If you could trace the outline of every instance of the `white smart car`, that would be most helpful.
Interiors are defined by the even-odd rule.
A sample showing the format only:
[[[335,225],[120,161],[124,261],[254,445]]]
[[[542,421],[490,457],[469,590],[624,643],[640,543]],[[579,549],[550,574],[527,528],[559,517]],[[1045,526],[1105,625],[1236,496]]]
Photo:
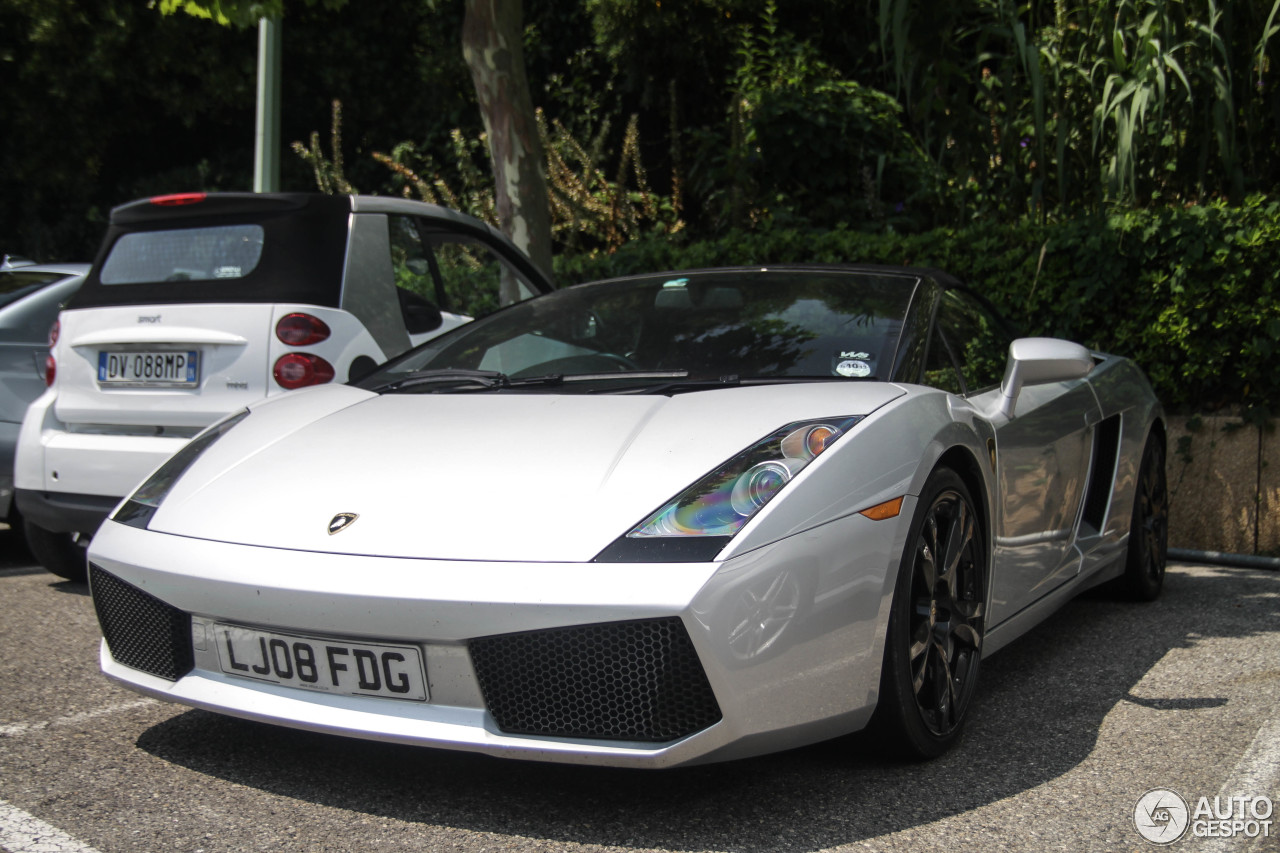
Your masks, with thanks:
[[[424,341],[499,307],[551,290],[553,285],[515,246],[492,227],[455,211],[404,199],[308,194],[192,194],[138,200],[114,209],[103,246],[81,289],[61,314],[51,336],[47,391],[29,407],[19,437],[14,474],[16,499],[32,552],[49,571],[74,580],[85,577],[84,545],[114,506],[157,466],[208,425],[247,404],[303,386],[345,382]]]

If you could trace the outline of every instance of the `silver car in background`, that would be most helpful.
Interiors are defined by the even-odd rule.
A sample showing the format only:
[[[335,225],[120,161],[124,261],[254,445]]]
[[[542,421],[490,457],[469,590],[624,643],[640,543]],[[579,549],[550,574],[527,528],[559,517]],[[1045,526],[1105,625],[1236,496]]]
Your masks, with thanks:
[[[39,264],[6,256],[0,268],[0,518],[18,530],[13,501],[13,478],[15,449],[22,420],[29,404],[45,390],[50,331],[60,309],[78,289],[90,267],[88,263]]]

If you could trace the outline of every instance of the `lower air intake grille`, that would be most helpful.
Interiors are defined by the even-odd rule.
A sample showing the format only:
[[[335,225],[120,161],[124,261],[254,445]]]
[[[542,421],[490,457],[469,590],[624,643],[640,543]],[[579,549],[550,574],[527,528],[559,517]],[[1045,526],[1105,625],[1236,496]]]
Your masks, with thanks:
[[[721,720],[721,712],[681,619],[674,618],[608,623],[493,636],[470,641],[469,648],[486,703],[501,730],[508,733],[600,739],[663,742],[689,735]]]
[[[90,583],[93,601],[103,633],[113,658],[120,663],[174,682],[192,669],[191,620],[188,614],[125,582],[95,565],[90,564]]]

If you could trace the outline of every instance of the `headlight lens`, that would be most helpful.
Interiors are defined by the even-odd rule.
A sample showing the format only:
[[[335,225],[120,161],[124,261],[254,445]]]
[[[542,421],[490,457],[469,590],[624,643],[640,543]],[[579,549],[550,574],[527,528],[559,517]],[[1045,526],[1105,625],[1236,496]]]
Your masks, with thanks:
[[[112,516],[113,521],[144,529],[174,484],[206,449],[249,414],[249,409],[243,409],[214,424],[196,436],[155,471],[126,501]]]
[[[790,424],[761,440],[691,486],[627,534],[627,538],[733,535],[807,465],[854,425],[861,417],[844,417]]]

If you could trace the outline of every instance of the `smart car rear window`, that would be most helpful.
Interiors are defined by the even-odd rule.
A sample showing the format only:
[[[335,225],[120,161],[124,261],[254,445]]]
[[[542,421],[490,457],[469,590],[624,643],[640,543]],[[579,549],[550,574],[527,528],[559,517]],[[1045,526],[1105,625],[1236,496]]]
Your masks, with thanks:
[[[103,285],[224,280],[244,278],[256,269],[262,256],[265,232],[259,224],[243,223],[197,228],[136,232],[123,235],[112,248],[101,269],[99,279]]]

